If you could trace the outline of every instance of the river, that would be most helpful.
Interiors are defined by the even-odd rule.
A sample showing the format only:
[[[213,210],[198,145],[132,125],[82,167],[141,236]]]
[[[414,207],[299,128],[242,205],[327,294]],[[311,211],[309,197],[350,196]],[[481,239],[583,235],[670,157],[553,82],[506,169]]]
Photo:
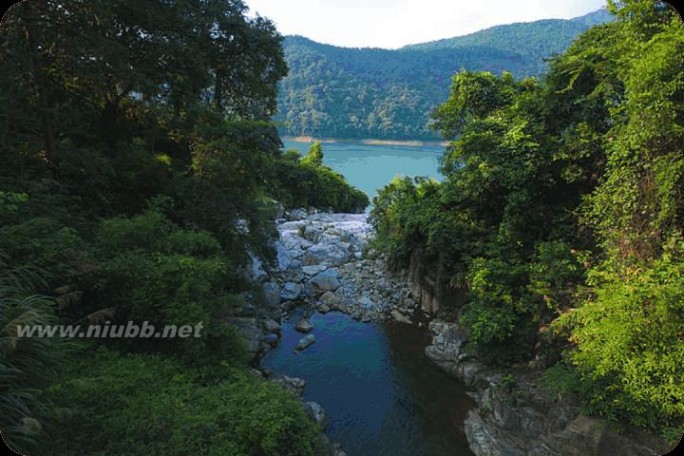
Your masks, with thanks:
[[[341,312],[317,313],[307,315],[314,328],[315,344],[295,355],[294,348],[303,335],[294,330],[294,326],[307,310],[298,308],[282,321],[282,337],[279,345],[262,359],[261,366],[280,374],[302,378],[308,382],[303,394],[305,400],[320,403],[326,411],[329,420],[328,437],[340,443],[348,456],[462,456],[471,455],[463,430],[463,422],[468,410],[474,405],[461,384],[449,378],[427,360],[423,351],[430,341],[430,335],[425,326],[401,324],[393,321],[362,323]],[[345,176],[349,182],[372,196],[396,175],[440,177],[438,170],[442,148],[435,146],[374,145],[344,142],[324,144],[324,163]],[[307,143],[286,141],[284,146],[306,153],[309,147]]]

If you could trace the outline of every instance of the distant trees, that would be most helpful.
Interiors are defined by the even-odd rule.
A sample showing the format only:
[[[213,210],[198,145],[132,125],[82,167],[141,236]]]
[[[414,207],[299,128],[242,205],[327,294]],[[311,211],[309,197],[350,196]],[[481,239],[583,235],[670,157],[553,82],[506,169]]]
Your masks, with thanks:
[[[407,47],[394,51],[378,49],[348,49],[319,44],[301,37],[286,37],[285,42],[285,56],[290,68],[289,75],[281,81],[278,99],[279,112],[274,119],[280,124],[281,132],[291,136],[304,136],[350,138],[371,138],[436,140],[440,137],[430,129],[430,114],[448,94],[449,81],[453,74],[462,69],[474,71],[487,71],[497,74],[507,71],[519,78],[542,75],[548,69],[545,59],[565,50],[574,38],[595,22],[605,22],[611,16],[603,10],[584,17],[571,20],[550,20],[496,27],[462,37]]]
[[[311,146],[307,155],[301,158],[295,150],[288,151],[279,163],[277,174],[273,178],[275,185],[274,194],[287,205],[293,207],[300,207],[335,208],[343,212],[350,212],[355,213],[363,211],[369,204],[368,196],[360,190],[350,187],[344,177],[323,164],[324,155],[322,145],[318,142],[314,142]]]

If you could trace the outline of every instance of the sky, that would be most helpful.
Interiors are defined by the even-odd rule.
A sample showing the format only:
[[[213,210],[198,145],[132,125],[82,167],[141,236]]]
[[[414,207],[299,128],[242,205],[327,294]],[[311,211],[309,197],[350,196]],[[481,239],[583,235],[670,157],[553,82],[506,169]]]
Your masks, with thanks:
[[[605,6],[606,0],[245,0],[251,11],[272,20],[283,35],[301,35],[319,42],[347,47],[377,47],[394,49],[406,45],[463,35],[496,25],[532,21],[549,18],[570,18],[580,16]]]

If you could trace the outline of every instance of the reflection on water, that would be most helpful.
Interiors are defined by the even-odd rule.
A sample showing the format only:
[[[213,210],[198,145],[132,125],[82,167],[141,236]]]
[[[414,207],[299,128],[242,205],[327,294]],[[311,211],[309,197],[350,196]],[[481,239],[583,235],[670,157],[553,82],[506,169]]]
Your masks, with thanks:
[[[294,325],[301,315],[294,313],[283,325],[283,335],[280,345],[264,358],[262,366],[273,370],[277,373],[300,377],[307,381],[303,398],[320,403],[326,409],[330,422],[327,433],[332,439],[341,443],[345,451],[351,456],[377,455],[408,456],[471,455],[463,431],[463,421],[468,409],[473,405],[460,384],[450,379],[426,360],[422,352],[430,339],[425,328],[391,323],[361,324],[345,314],[335,313],[315,314],[311,318],[317,342],[298,355],[292,352],[301,335],[294,330]]]
[[[389,182],[397,175],[434,177],[441,181],[441,175],[438,170],[439,166],[439,161],[444,149],[439,146],[398,146],[370,145],[359,143],[346,142],[342,143],[329,143],[323,144],[324,156],[324,163],[345,176],[350,183],[365,192],[371,197],[375,195],[377,191]],[[284,141],[285,149],[293,148],[305,155],[308,151],[310,144],[290,141]]]

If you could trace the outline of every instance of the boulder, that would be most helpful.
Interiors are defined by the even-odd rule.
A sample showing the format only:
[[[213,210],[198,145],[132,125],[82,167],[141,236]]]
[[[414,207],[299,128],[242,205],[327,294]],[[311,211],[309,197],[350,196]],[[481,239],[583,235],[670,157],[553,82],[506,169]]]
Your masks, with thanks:
[[[328,269],[328,266],[324,265],[316,264],[317,265],[313,265],[303,266],[302,269],[303,274],[308,277],[312,277]]]
[[[280,302],[289,301],[293,301],[298,300],[303,290],[302,284],[292,282],[288,282],[284,284],[284,285],[280,293]]]
[[[304,350],[316,342],[316,337],[312,334],[310,334],[305,337],[301,339],[300,340],[295,348],[295,352],[300,352]]]
[[[285,389],[292,392],[297,396],[301,396],[305,387],[306,383],[303,379],[297,377],[281,376],[283,377],[270,378],[269,381],[279,385]]]
[[[306,278],[301,267],[296,267],[296,265],[291,263],[287,269],[282,272],[281,276],[285,282],[290,282],[299,283],[301,282]]]
[[[280,302],[280,286],[275,282],[265,282],[262,287],[264,297],[264,301],[265,305],[272,308],[279,306]]]
[[[308,213],[306,209],[302,208],[295,208],[297,209],[293,209],[286,214],[286,218],[290,221],[297,221],[305,219],[308,215]]]
[[[339,274],[338,269],[332,268],[324,271],[318,274],[308,281],[306,286],[308,295],[314,297],[318,296],[326,292],[337,290],[341,284],[339,280]]]
[[[295,327],[296,331],[304,333],[308,333],[312,331],[314,328],[312,324],[305,318],[301,318]]]
[[[397,310],[392,310],[390,314],[395,321],[402,323],[411,324],[411,320],[405,316],[400,312]]]
[[[243,337],[249,361],[256,359],[260,351],[260,345],[262,333],[261,329],[259,327],[255,318],[239,318],[235,317],[227,320],[227,323],[235,327],[239,334]]]
[[[333,308],[337,306],[340,302],[340,297],[331,291],[327,291],[321,295],[319,299],[321,306],[325,306],[329,308]]]
[[[248,277],[252,280],[257,282],[261,282],[267,278],[267,273],[264,267],[262,260],[252,252],[248,252],[250,260],[248,271]]]
[[[302,258],[303,265],[314,265],[321,264],[333,266],[339,266],[349,261],[352,256],[349,250],[349,244],[340,241],[338,242],[316,244],[307,249]]]
[[[269,334],[265,334],[262,338],[263,342],[264,342],[273,347],[277,345],[279,341],[280,338],[278,334],[272,333],[267,333]]]
[[[323,431],[328,427],[329,423],[327,416],[323,407],[319,404],[313,401],[309,401],[304,403],[305,408],[308,413],[314,420],[318,424],[319,428]]]
[[[268,333],[280,333],[281,331],[281,326],[279,323],[272,319],[266,319],[263,324],[264,330]]]

